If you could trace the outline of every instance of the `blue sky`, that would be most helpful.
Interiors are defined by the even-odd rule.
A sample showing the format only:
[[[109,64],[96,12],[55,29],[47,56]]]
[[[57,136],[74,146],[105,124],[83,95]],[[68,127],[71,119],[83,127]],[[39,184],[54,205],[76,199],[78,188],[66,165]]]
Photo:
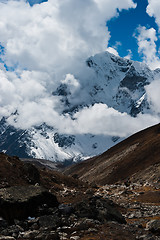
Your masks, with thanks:
[[[32,7],[34,4],[38,4],[43,2],[47,2],[47,0],[28,0],[28,1]]]
[[[158,39],[158,30],[159,30],[154,17],[151,17],[147,14],[146,9],[149,3],[149,0],[133,0],[133,2],[137,4],[137,8],[127,8],[121,11],[117,10],[119,13],[119,17],[112,16],[107,19],[107,24],[110,34],[110,39],[106,44],[108,43],[108,47],[111,47],[116,49],[118,53],[121,57],[125,57],[131,49],[131,60],[142,61],[144,60],[142,53],[138,53],[138,47],[137,40],[134,36],[137,30],[136,30],[138,26],[144,26],[148,29],[153,28],[156,30],[156,35]],[[68,11],[68,6],[70,7],[71,11],[70,15],[77,11],[77,15],[79,14],[83,14],[83,12],[75,10],[75,7],[72,0],[68,0],[68,5],[66,3],[66,12]],[[47,2],[47,0],[28,0],[31,6],[44,2]],[[91,0],[91,1],[87,1],[80,5],[78,0],[76,3],[77,7],[83,8],[87,6],[87,2],[93,2],[93,1],[98,2],[98,0]],[[78,19],[77,25],[79,29],[83,28],[83,22],[81,23]],[[160,43],[159,39],[156,43],[156,50],[158,50]],[[108,11],[106,7],[110,8],[110,6],[106,6],[104,2],[104,6],[106,11],[106,16],[108,15]],[[93,21],[93,27],[95,25],[95,31],[97,31],[98,27]],[[7,0],[0,0],[0,2],[10,2]],[[96,45],[101,44],[98,40],[95,43]],[[94,43],[88,45],[95,48]],[[99,52],[101,48],[97,47],[97,52]],[[5,52],[0,49],[0,54]],[[100,17],[97,15],[95,14],[96,17]],[[72,23],[68,23],[70,24],[69,29]],[[147,60],[146,63],[150,63]],[[88,40],[90,37],[88,35]],[[124,0],[120,0],[120,2]],[[153,1],[155,0],[151,0],[151,2]],[[90,10],[92,6],[91,4]],[[103,14],[105,14],[105,10],[104,12]],[[15,66],[15,62],[13,65]],[[68,51],[69,52],[70,48]]]
[[[148,0],[136,0],[133,2],[137,3],[137,7],[135,9],[125,10],[119,13],[119,17],[117,18],[113,18],[107,23],[109,30],[111,33],[111,38],[109,42],[109,46],[111,47],[115,47],[116,45],[119,55],[122,57],[126,56],[128,53],[127,49],[131,49],[132,53],[132,59],[138,61],[142,61],[142,57],[138,52],[138,48],[137,41],[133,35],[136,31],[136,30],[139,25],[144,26],[148,27],[146,28],[150,28],[152,27],[158,31],[158,28],[155,22],[155,18],[154,17],[150,17],[146,12],[146,8],[148,4]],[[157,47],[160,43],[159,39],[157,42]],[[122,45],[118,45],[119,41]]]

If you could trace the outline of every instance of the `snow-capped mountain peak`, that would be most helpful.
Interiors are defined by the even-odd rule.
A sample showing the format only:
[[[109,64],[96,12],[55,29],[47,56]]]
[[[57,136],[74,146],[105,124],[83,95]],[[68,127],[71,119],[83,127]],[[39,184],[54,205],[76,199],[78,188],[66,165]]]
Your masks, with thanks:
[[[76,76],[76,86],[78,89],[78,97],[76,91],[73,91],[70,87],[67,82],[62,81],[54,92],[53,90],[53,96],[58,96],[61,106],[61,114],[69,114],[74,122],[73,115],[86,107],[89,107],[100,103],[116,110],[121,113],[125,112],[125,113],[135,117],[140,113],[147,113],[151,111],[146,94],[146,87],[152,82],[154,78],[160,75],[160,70],[151,71],[147,65],[143,63],[136,62],[116,56],[108,52],[104,52],[90,57],[86,60],[86,64],[89,70],[90,68],[89,74],[85,76],[85,81],[81,79],[82,73],[78,76]],[[39,126],[35,126],[29,129],[24,130],[18,129],[8,125],[6,120],[3,118],[0,125],[0,150],[12,155],[18,155],[21,157],[29,157],[49,159],[53,161],[77,161],[101,153],[122,139],[118,136],[97,135],[91,134],[61,134],[56,127],[50,127],[44,123]]]

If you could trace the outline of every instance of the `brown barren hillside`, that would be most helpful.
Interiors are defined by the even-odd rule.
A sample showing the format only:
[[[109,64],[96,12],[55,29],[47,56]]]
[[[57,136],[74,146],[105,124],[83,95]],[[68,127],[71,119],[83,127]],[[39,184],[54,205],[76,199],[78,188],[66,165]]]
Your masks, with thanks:
[[[85,190],[83,189],[88,189],[88,186],[82,182],[78,180],[73,179],[72,177],[68,176],[65,175],[60,172],[43,167],[39,167],[31,163],[31,162],[35,163],[32,160],[30,163],[21,161],[17,156],[9,156],[3,153],[0,153],[0,189],[2,188],[6,188],[16,186],[23,186],[38,185],[43,187],[49,190],[55,194],[59,200],[59,201],[66,202],[76,200],[80,198],[81,198],[81,187],[83,192]],[[72,197],[72,195],[68,197],[68,196],[62,198],[60,192],[64,189],[74,189],[74,188],[79,190],[77,196]]]
[[[158,183],[160,179],[160,124],[148,128],[133,135],[110,149],[102,154],[75,165],[72,166],[65,170],[65,173],[83,180],[90,182],[94,182],[101,185],[109,184],[113,184],[117,182],[123,182],[127,181],[138,182],[143,182],[150,181]]]

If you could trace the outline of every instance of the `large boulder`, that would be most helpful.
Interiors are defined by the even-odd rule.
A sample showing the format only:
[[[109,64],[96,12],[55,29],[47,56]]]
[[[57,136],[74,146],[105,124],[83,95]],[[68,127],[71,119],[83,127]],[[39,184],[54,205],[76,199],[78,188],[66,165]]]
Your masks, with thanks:
[[[59,204],[56,197],[45,189],[39,186],[34,186],[30,185],[32,186],[16,186],[8,188],[0,189],[0,216],[7,220],[10,223],[12,223],[14,219],[20,219],[18,220],[24,219],[30,216],[34,217],[38,214],[37,209],[45,204],[49,207],[57,207]]]
[[[103,223],[109,221],[116,221],[120,223],[126,223],[125,219],[120,212],[116,209],[116,205],[111,201],[107,199],[103,199],[103,198],[98,196],[94,196],[77,203],[76,203],[74,207],[75,213],[77,216],[82,218],[86,217],[91,219],[95,219]]]

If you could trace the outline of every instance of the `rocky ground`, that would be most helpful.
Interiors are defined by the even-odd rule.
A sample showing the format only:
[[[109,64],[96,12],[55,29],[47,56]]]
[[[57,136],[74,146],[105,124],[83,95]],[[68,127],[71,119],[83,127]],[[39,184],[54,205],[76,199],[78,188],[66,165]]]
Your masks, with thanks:
[[[107,196],[112,200],[119,205],[119,209],[125,218],[125,219],[130,226],[132,225],[143,229],[147,232],[147,230],[148,230],[157,234],[157,238],[154,235],[153,239],[160,239],[159,234],[160,237],[160,233],[158,229],[160,226],[160,187],[159,189],[157,182],[154,186],[148,183],[142,184],[143,183],[139,184],[129,183],[127,182],[123,184],[117,183],[119,184],[107,185],[103,186],[98,189],[96,194],[104,197]],[[156,226],[158,223],[159,227],[157,228]],[[145,237],[141,239],[148,239]],[[154,228],[155,225],[155,230]]]
[[[72,177],[66,176],[58,172],[44,168],[40,168],[36,167],[30,163],[25,163],[21,161],[16,157],[10,157],[4,154],[0,154],[0,240],[27,240],[31,239],[36,240],[65,240],[69,239],[76,240],[80,239],[85,240],[126,240],[131,239],[152,240],[156,240],[160,239],[160,198],[159,181],[152,182],[130,182],[129,180],[124,182],[119,182],[115,184],[97,185],[93,183],[86,183]]]

